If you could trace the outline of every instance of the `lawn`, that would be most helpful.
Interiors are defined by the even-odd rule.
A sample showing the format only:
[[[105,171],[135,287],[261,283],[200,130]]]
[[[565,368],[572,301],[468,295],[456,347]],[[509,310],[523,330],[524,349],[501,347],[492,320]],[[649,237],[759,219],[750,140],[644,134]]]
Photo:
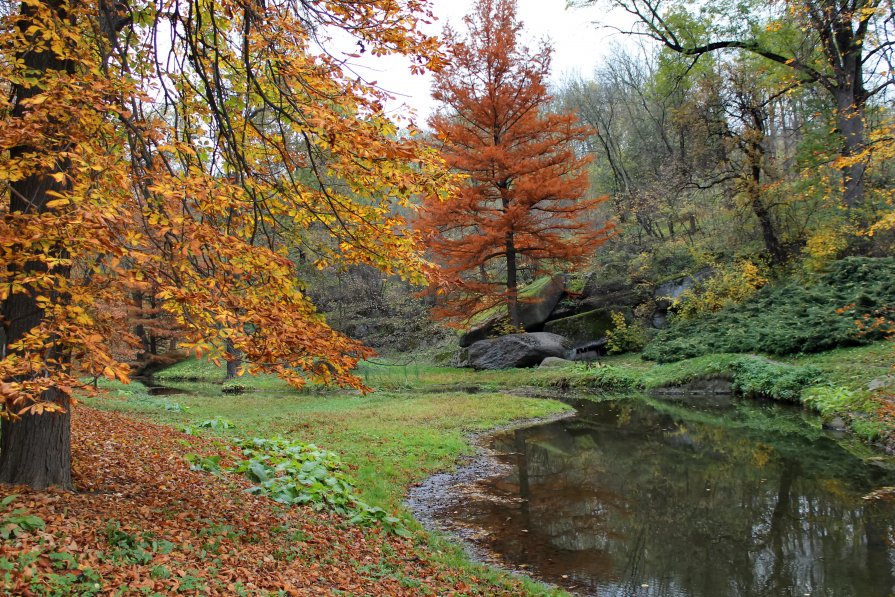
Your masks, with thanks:
[[[162,397],[149,396],[144,386],[134,383],[126,386],[120,384],[110,385],[108,397],[88,400],[95,407],[134,413],[180,428],[220,417],[233,422],[233,428],[209,432],[232,437],[284,437],[317,444],[338,453],[352,468],[362,496],[370,503],[391,509],[397,508],[408,486],[437,470],[449,469],[459,456],[473,452],[468,435],[521,420],[554,416],[571,409],[557,401],[512,396],[497,392],[471,394],[462,392],[430,393],[379,391],[366,395],[344,392],[309,392],[260,390],[236,396],[220,393],[220,387],[210,384],[183,384],[184,389],[196,393]]]

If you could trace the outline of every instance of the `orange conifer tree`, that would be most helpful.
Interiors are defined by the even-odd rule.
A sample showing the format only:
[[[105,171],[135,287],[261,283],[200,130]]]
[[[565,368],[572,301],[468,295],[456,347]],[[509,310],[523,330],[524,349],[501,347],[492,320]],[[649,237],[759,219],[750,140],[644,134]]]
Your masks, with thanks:
[[[574,145],[587,137],[589,130],[579,124],[573,114],[548,112],[552,100],[544,81],[549,74],[551,47],[543,42],[535,52],[520,43],[522,25],[516,18],[516,0],[479,0],[464,21],[469,31],[465,36],[450,28],[445,29],[449,58],[445,68],[436,74],[432,94],[443,106],[430,120],[448,165],[468,176],[467,181],[448,202],[427,201],[416,225],[425,233],[429,249],[442,267],[449,287],[448,305],[436,308],[436,316],[463,319],[503,302],[514,327],[520,324],[517,289],[522,258],[539,267],[556,261],[565,267],[591,253],[606,237],[610,226],[596,222],[594,209],[603,198],[585,198],[588,188],[586,167],[589,159],[576,154]]]

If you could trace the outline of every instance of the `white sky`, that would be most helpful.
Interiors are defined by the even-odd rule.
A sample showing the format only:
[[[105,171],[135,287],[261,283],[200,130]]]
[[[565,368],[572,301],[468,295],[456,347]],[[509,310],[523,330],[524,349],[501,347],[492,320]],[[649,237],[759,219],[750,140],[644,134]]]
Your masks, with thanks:
[[[606,6],[566,9],[566,0],[518,0],[518,17],[524,24],[523,40],[533,47],[536,41],[545,37],[549,39],[553,46],[551,81],[558,84],[565,76],[577,74],[590,76],[595,67],[608,52],[611,43],[623,43],[625,36],[600,27],[595,22],[620,26],[628,21],[624,16],[608,15]],[[397,58],[365,58],[353,62],[354,70],[367,80],[375,81],[397,98],[387,109],[406,116],[408,109],[415,111],[417,124],[422,127],[436,105],[430,96],[431,76],[410,75],[405,62]],[[432,0],[433,11],[439,20],[426,32],[439,34],[446,22],[462,33],[466,30],[461,18],[471,11],[473,0]],[[355,46],[348,51],[357,51]]]

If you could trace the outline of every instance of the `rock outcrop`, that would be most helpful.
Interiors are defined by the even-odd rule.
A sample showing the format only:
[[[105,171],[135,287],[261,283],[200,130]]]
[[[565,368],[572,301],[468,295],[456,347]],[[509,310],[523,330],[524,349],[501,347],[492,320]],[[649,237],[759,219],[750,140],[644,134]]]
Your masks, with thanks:
[[[570,347],[568,340],[561,336],[545,332],[536,332],[523,334],[512,334],[496,338],[483,340],[473,343],[468,349],[468,365],[478,370],[489,369],[501,369],[538,366],[546,357],[557,357],[564,358],[568,355]]]

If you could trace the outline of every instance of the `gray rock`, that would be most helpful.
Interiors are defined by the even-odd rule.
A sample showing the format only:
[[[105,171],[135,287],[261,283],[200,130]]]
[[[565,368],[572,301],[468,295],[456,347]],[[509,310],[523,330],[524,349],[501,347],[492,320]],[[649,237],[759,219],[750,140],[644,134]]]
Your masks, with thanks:
[[[732,381],[727,377],[719,376],[691,380],[685,383],[673,386],[669,386],[651,389],[650,393],[659,396],[676,396],[689,395],[706,396],[710,395],[715,396],[728,396],[733,394],[733,390]]]
[[[565,357],[569,349],[568,341],[560,335],[542,332],[523,334],[512,334],[496,338],[479,341],[472,344],[468,350],[470,366],[478,370],[487,369],[502,369],[518,367],[533,367],[538,365],[547,357]]]
[[[533,331],[541,328],[559,302],[565,290],[566,278],[562,275],[551,276],[535,293],[523,292],[525,296],[520,298],[519,307],[520,322],[526,331]]]
[[[584,343],[576,344],[570,352],[569,358],[575,361],[582,361],[589,362],[597,360],[598,358],[607,354],[607,349],[608,339],[606,337]]]
[[[657,304],[660,309],[667,309],[675,299],[678,299],[685,292],[694,288],[696,284],[709,278],[714,273],[714,269],[706,267],[691,275],[671,280],[660,285],[655,289],[654,294]]]
[[[460,336],[459,341],[459,345],[462,349],[468,347],[474,343],[485,339],[497,336],[496,328],[503,322],[509,321],[506,313],[501,313],[488,318],[482,323],[472,328]]]
[[[687,276],[685,277],[676,279],[662,284],[657,287],[655,291],[655,295],[657,299],[678,299],[685,291],[692,289],[695,285],[696,281],[693,277]]]
[[[588,275],[584,283],[581,295],[585,298],[596,297],[630,291],[629,285],[621,278],[607,278],[599,272],[595,272]]]
[[[462,347],[453,354],[449,364],[453,367],[464,368],[469,366],[469,351],[467,347]]]
[[[829,420],[822,423],[822,428],[828,430],[842,432],[847,431],[847,426],[844,420],[840,417],[836,416]]]
[[[882,389],[895,389],[895,375],[885,375],[871,380],[866,388],[870,391],[874,391]]]
[[[559,368],[564,367],[573,363],[572,361],[563,358],[550,356],[544,359],[539,366],[539,368]]]

